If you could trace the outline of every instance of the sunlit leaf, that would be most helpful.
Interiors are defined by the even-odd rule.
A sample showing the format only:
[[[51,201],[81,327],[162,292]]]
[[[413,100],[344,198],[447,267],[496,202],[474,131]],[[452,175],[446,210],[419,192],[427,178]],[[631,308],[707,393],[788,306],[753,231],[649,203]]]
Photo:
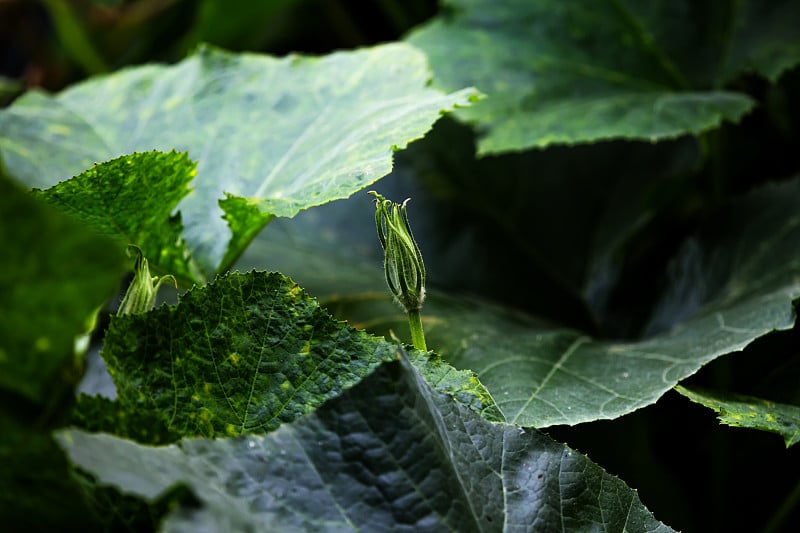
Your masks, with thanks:
[[[172,215],[179,201],[189,193],[189,185],[196,174],[195,165],[185,154],[152,152],[124,156],[95,166],[75,177],[39,192],[47,201],[98,232],[121,241],[121,243],[137,245],[146,259],[159,267],[161,271],[189,281],[197,281],[203,277],[189,257],[182,239],[182,227],[180,215]]]
[[[340,52],[321,57],[289,56],[281,59],[255,54],[233,54],[206,47],[174,66],[147,65],[88,80],[53,96],[31,91],[0,113],[0,156],[12,177],[30,186],[46,187],[78,174],[93,164],[138,151],[186,151],[198,166],[192,192],[179,204],[187,245],[205,275],[227,269],[251,239],[273,216],[292,217],[301,210],[349,196],[390,172],[393,152],[424,135],[441,113],[468,103],[477,93],[470,89],[447,95],[427,87],[429,72],[424,55],[409,45],[395,43],[356,51]]]

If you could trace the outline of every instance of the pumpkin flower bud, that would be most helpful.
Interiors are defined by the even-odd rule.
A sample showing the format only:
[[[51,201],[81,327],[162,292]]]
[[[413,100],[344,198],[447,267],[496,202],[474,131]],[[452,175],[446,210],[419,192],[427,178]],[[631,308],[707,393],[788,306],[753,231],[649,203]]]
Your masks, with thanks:
[[[128,250],[135,249],[137,256],[134,265],[134,276],[129,286],[117,312],[117,315],[135,314],[147,312],[155,307],[155,302],[158,290],[161,284],[169,280],[177,287],[177,283],[175,277],[171,275],[167,275],[162,277],[151,277],[147,259],[143,257],[141,250],[134,245],[130,245]]]
[[[422,306],[425,296],[425,269],[420,250],[413,237],[408,220],[406,209],[407,200],[402,204],[398,204],[384,198],[376,192],[370,191],[376,198],[376,223],[378,236],[385,253],[384,265],[387,283],[396,300],[401,304],[406,311],[419,310]]]
[[[387,283],[395,299],[408,313],[415,347],[426,351],[419,313],[425,298],[425,288],[426,274],[421,252],[413,237],[407,215],[406,208],[409,198],[400,204],[387,200],[375,191],[369,191],[376,198],[376,212],[375,217],[378,236],[384,252],[384,270]]]

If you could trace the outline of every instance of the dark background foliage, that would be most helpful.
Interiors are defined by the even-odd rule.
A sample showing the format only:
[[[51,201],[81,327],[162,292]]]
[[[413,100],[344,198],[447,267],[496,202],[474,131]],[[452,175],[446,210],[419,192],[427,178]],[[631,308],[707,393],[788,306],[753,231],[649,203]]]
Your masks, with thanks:
[[[463,266],[463,253],[427,255],[433,284],[452,291],[471,292],[607,338],[633,338],[642,334],[651,308],[667,282],[665,265],[683,240],[727,199],[763,183],[790,178],[800,167],[800,68],[794,68],[773,84],[754,76],[741,76],[731,86],[755,98],[761,104],[738,124],[728,124],[705,134],[657,144],[618,141],[547,149],[474,160],[472,130],[451,120],[441,121],[430,135],[398,156],[398,167],[415,180],[404,188],[415,191],[415,205],[430,205],[428,225],[437,229],[422,249],[444,249],[460,238],[489,244],[468,254],[470,265]],[[56,91],[85,77],[139,63],[177,61],[202,41],[233,50],[250,50],[279,55],[295,52],[318,53],[398,40],[410,29],[438,13],[435,0],[357,2],[352,0],[217,1],[213,0],[63,1],[0,0],[0,103],[5,105],[32,86]],[[616,420],[547,429],[548,434],[579,450],[639,491],[642,501],[662,521],[682,531],[795,531],[800,525],[800,447],[787,450],[776,435],[721,426],[710,412],[671,391],[653,406]],[[800,365],[800,331],[774,333],[701,369],[688,383],[798,403],[800,390],[778,392],[770,385],[777,374]],[[576,280],[585,279],[581,237],[603,202],[613,202],[609,190],[637,189],[652,215],[628,237],[616,281],[597,287],[585,299],[576,294]],[[547,253],[522,253],[518,250],[543,250]]]

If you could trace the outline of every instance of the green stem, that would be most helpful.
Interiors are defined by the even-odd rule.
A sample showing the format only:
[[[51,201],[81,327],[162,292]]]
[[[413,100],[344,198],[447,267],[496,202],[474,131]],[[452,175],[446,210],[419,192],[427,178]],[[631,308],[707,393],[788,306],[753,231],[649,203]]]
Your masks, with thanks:
[[[423,351],[427,351],[426,343],[422,326],[420,310],[408,311],[408,316],[410,328],[411,331],[413,344],[416,349]]]

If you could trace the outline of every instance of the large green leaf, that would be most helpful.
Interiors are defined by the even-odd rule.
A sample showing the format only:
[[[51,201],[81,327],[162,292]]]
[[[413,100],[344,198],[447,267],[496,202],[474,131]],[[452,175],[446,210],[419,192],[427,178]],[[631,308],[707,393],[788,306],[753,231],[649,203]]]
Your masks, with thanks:
[[[753,70],[773,79],[800,60],[800,39],[796,30],[800,21],[800,6],[791,0],[765,3],[756,0],[717,2],[711,5],[683,0],[599,3],[588,0],[561,2],[549,0],[521,0],[498,2],[487,0],[448,0],[444,3],[452,9],[412,33],[407,40],[427,52],[439,87],[452,88],[473,85],[489,95],[489,99],[456,115],[473,124],[484,134],[478,146],[483,154],[560,144],[571,144],[613,138],[658,140],[708,130],[725,120],[736,121],[753,107],[754,101],[744,94],[723,90],[726,83],[744,71]]]
[[[0,175],[0,245],[3,250],[0,281],[0,391],[17,393],[37,404],[43,404],[53,397],[54,389],[72,388],[80,378],[82,353],[76,349],[76,342],[93,327],[96,312],[117,288],[124,266],[123,246],[97,234],[24,192]]]
[[[298,285],[278,274],[252,272],[245,275],[234,273],[221,277],[205,287],[193,289],[184,295],[176,306],[161,306],[148,313],[114,317],[107,333],[102,354],[116,385],[118,402],[132,410],[151,413],[177,435],[198,436],[232,435],[267,432],[306,413],[357,382],[379,363],[395,356],[396,348],[387,342],[347,328],[331,319]]]
[[[631,489],[580,454],[538,432],[510,425],[490,423],[446,394],[436,392],[406,359],[383,365],[367,379],[306,417],[266,435],[213,440],[189,439],[169,447],[152,448],[107,435],[70,430],[59,433],[60,442],[76,465],[124,492],[151,499],[177,483],[185,483],[204,504],[201,510],[180,509],[167,519],[166,531],[193,531],[201,523],[210,531],[252,530],[363,531],[503,531],[507,530],[668,532],[673,530],[656,520]]]
[[[398,157],[397,172],[381,182],[380,189],[395,187],[398,197],[413,196],[414,226],[424,233],[424,250],[430,278],[453,290],[467,290],[550,318],[612,336],[635,336],[646,317],[639,311],[657,297],[657,287],[652,282],[652,274],[680,243],[671,235],[686,217],[683,196],[700,182],[693,174],[700,166],[700,150],[695,139],[688,137],[672,142],[608,142],[572,147],[560,147],[475,159],[474,135],[469,128],[446,118],[438,123],[432,132]],[[409,190],[409,170],[421,186]],[[635,305],[619,295],[636,293]],[[632,307],[638,309],[633,320],[627,312]],[[509,279],[514,281],[514,290],[509,290]]]
[[[678,385],[675,390],[694,402],[709,408],[716,412],[721,423],[731,426],[757,429],[777,433],[784,438],[787,448],[800,442],[800,406],[777,403],[761,398],[724,392],[717,392],[704,389],[689,389]]]
[[[176,436],[220,436],[268,432],[307,413],[361,380],[380,362],[395,359],[398,346],[335,321],[296,284],[278,273],[251,272],[247,274],[230,273],[201,288],[195,288],[184,295],[176,306],[162,306],[148,313],[114,317],[106,335],[103,355],[117,387],[117,404],[104,407],[90,404],[86,407],[119,419],[120,431],[142,440],[162,440],[166,431]],[[441,390],[446,390],[491,417],[499,418],[490,396],[469,372],[457,372],[436,358],[415,353],[415,361]],[[128,426],[126,412],[134,412],[138,420],[147,412],[154,421],[147,436]]]
[[[390,44],[367,49],[318,57],[291,56],[281,59],[251,54],[232,54],[206,47],[174,66],[148,65],[89,80],[52,97],[32,91],[0,113],[0,155],[11,176],[31,186],[46,187],[77,174],[95,163],[137,151],[186,151],[199,163],[193,191],[180,204],[186,243],[206,275],[225,269],[272,216],[290,217],[307,208],[351,195],[391,171],[393,151],[424,135],[441,113],[469,102],[477,93],[470,89],[447,95],[427,87],[429,74],[424,55],[406,44]]]
[[[202,277],[188,256],[182,238],[181,216],[172,214],[179,201],[189,193],[189,185],[196,173],[195,165],[185,154],[152,152],[124,156],[95,166],[77,176],[40,192],[47,201],[99,232],[140,248],[144,256],[158,265],[161,270],[185,280],[196,281]]]
[[[508,421],[522,425],[541,427],[617,417],[653,403],[677,383],[717,357],[737,350],[773,330],[791,328],[795,319],[791,301],[800,295],[800,208],[800,179],[760,189],[744,197],[717,214],[699,234],[689,240],[672,263],[673,280],[651,318],[647,337],[641,340],[606,341],[574,329],[559,327],[477,300],[447,297],[432,291],[422,313],[428,345],[457,368],[473,370],[492,395]],[[392,330],[405,337],[407,326],[381,285],[379,262],[358,260],[357,247],[348,241],[345,232],[332,233],[332,242],[314,236],[321,235],[321,218],[295,219],[295,227],[266,232],[264,242],[258,241],[246,259],[269,258],[271,267],[287,272],[320,296],[332,312],[382,335]],[[330,277],[317,278],[317,270],[324,262],[333,276],[343,280],[340,292]],[[276,248],[290,244],[294,252],[279,257]],[[425,254],[425,234],[414,231]]]
[[[722,210],[697,236],[689,240],[673,263],[673,280],[651,321],[649,336],[642,340],[621,342],[595,340],[576,331],[545,328],[536,325],[490,324],[479,310],[429,327],[430,344],[457,367],[475,370],[509,420],[526,425],[572,424],[602,418],[613,418],[656,401],[665,391],[712,359],[730,352],[740,350],[757,338],[774,330],[791,328],[795,321],[792,300],[800,295],[800,217],[797,203],[800,196],[800,179],[759,189]],[[458,339],[470,334],[475,341],[459,347]]]

